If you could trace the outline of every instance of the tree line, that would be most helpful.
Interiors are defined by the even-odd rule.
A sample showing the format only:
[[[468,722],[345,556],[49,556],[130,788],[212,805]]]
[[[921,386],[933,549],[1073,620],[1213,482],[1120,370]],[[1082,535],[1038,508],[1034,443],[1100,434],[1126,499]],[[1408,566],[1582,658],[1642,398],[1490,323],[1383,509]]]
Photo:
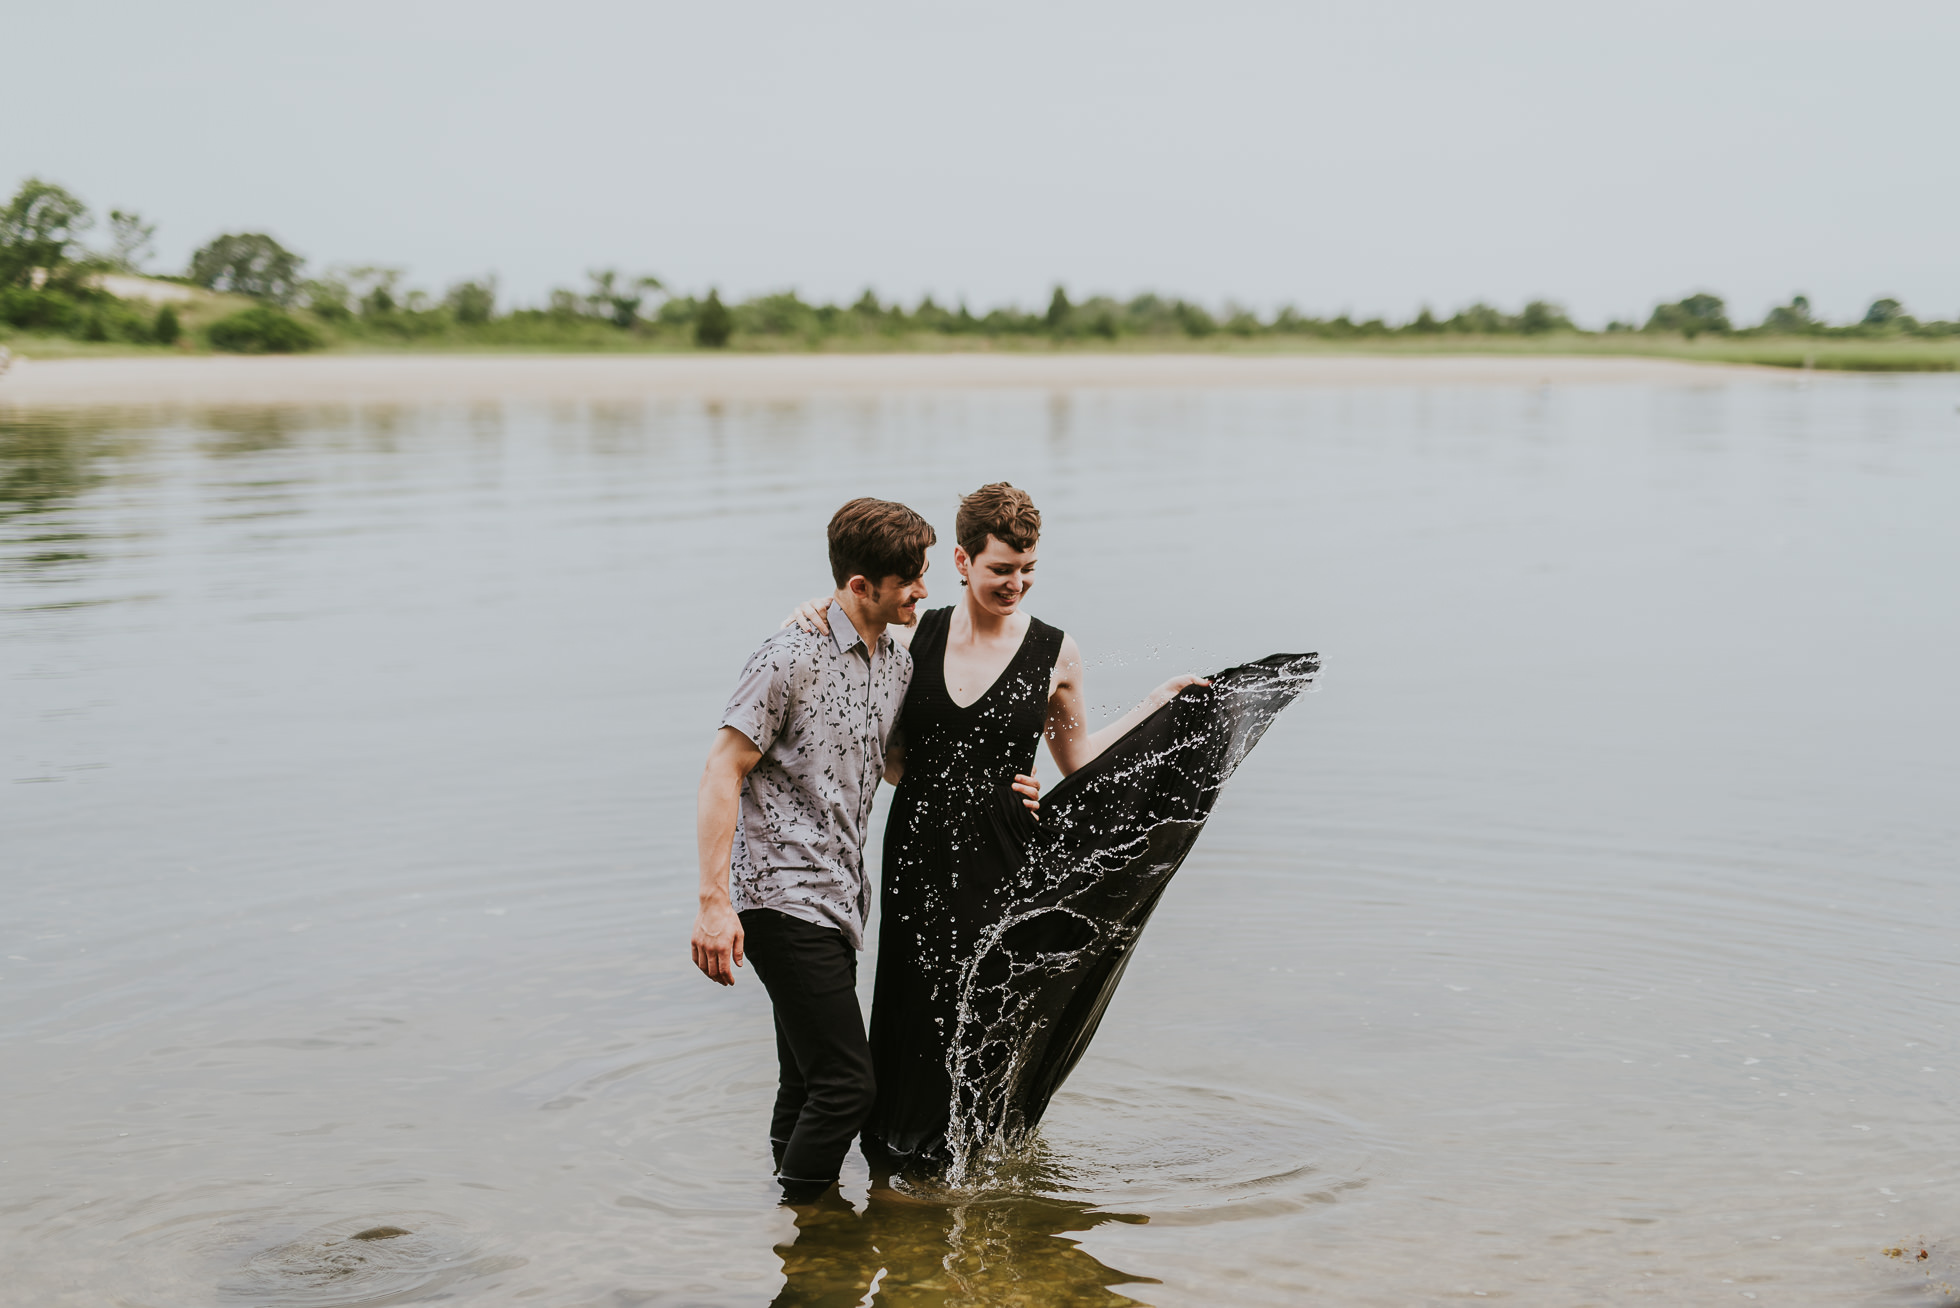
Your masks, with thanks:
[[[1557,303],[1534,299],[1515,314],[1478,302],[1441,318],[1426,307],[1408,322],[1313,316],[1288,307],[1266,315],[1229,304],[1220,312],[1188,300],[1151,294],[1074,300],[1058,285],[1043,310],[1004,306],[976,314],[965,303],[944,307],[929,294],[910,308],[867,291],[851,304],[810,303],[789,290],[726,304],[716,292],[676,294],[657,276],[602,269],[588,272],[586,287],[553,289],[541,305],[501,308],[494,275],[458,281],[440,294],[405,286],[403,269],[376,265],[331,267],[309,277],[307,260],[266,233],[226,233],[196,249],[183,273],[162,278],[256,302],[200,327],[199,336],[212,348],[245,352],[289,352],[344,342],[627,348],[668,346],[790,348],[935,337],[1084,343],[1300,338],[1332,341],[1432,337],[1599,335],[1576,326]],[[178,310],[115,297],[101,286],[106,273],[146,275],[156,227],[134,211],[110,210],[104,247],[84,244],[95,218],[77,197],[54,183],[30,177],[0,213],[0,325],[87,340],[173,345],[187,338]],[[1960,337],[1960,322],[1918,320],[1896,298],[1878,298],[1857,323],[1828,324],[1800,294],[1753,326],[1735,327],[1722,298],[1703,291],[1654,308],[1644,322],[1610,322],[1604,332],[1701,336]]]

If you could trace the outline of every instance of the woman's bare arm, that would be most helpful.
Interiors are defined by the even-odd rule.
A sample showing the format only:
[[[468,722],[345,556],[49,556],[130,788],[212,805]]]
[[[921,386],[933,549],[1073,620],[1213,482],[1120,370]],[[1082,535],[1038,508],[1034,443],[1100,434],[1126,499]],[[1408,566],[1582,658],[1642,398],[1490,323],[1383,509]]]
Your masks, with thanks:
[[[795,624],[801,627],[806,633],[829,635],[829,625],[827,615],[833,596],[825,595],[810,599],[797,607],[780,625],[784,627]],[[912,626],[890,625],[886,629],[897,643],[908,648],[916,631],[916,624]]]
[[[1088,730],[1081,655],[1073,637],[1065,636],[1055,672],[1055,688],[1050,698],[1045,733],[1053,759],[1064,777],[1082,768],[1189,685],[1209,685],[1207,680],[1188,674],[1165,681],[1123,717],[1093,733]]]

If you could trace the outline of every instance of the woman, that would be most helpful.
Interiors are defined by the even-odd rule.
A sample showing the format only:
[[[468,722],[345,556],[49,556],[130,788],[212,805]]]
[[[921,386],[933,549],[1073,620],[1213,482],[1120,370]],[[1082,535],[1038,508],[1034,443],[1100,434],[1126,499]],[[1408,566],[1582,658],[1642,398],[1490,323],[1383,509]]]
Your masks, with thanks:
[[[941,1158],[954,1094],[948,1064],[949,1018],[965,966],[997,918],[999,888],[987,815],[994,796],[1018,774],[1033,774],[1037,746],[1044,736],[1064,778],[1082,768],[1188,686],[1210,684],[1195,676],[1172,677],[1123,718],[1093,734],[1087,730],[1081,653],[1073,638],[1021,609],[1034,578],[1041,516],[1027,493],[1003,482],[990,484],[962,498],[956,521],[954,563],[965,591],[958,605],[924,613],[908,637],[915,668],[885,775],[897,788],[885,838],[880,905],[879,949],[870,1034],[879,1098],[864,1133],[870,1149],[902,1162]],[[827,596],[800,607],[794,619],[811,629],[826,630]]]

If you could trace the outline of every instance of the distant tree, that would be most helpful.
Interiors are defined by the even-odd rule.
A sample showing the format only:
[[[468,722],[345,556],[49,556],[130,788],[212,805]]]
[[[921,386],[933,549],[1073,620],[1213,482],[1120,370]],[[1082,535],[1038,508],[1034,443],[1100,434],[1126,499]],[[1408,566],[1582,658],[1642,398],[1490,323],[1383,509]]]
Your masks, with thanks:
[[[363,318],[376,321],[391,320],[401,305],[397,290],[405,271],[399,268],[379,265],[363,265],[347,269],[345,275],[349,288],[349,295],[354,299]]]
[[[1409,325],[1410,330],[1417,333],[1430,334],[1439,332],[1443,329],[1441,323],[1437,320],[1429,307],[1425,305],[1420,311],[1417,317]]]
[[[563,288],[556,288],[549,292],[547,313],[551,318],[561,321],[570,321],[583,316],[583,302],[576,292]]]
[[[337,274],[330,273],[324,277],[303,282],[300,289],[307,308],[320,317],[336,321],[344,321],[352,318],[353,314],[350,304],[353,292],[347,281]]]
[[[1561,330],[1568,331],[1573,330],[1573,324],[1561,306],[1542,300],[1534,300],[1527,304],[1518,320],[1518,329],[1526,334],[1544,334]]]
[[[1678,331],[1691,341],[1703,332],[1727,333],[1732,330],[1723,299],[1710,293],[1702,292],[1691,295],[1676,303],[1659,305],[1655,308],[1644,330],[1649,331]]]
[[[194,253],[189,268],[189,279],[203,287],[257,298],[282,306],[291,303],[299,290],[299,276],[304,260],[264,233],[241,233],[221,235]]]
[[[910,316],[912,324],[917,330],[945,333],[961,331],[961,323],[957,316],[938,304],[932,295],[926,293]]]
[[[1902,322],[1908,318],[1901,302],[1892,298],[1882,298],[1873,302],[1868,308],[1861,325],[1872,327],[1883,327]]]
[[[1116,340],[1120,333],[1119,316],[1122,308],[1113,299],[1098,296],[1075,308],[1073,312],[1076,318],[1084,322],[1086,332],[1090,335],[1106,341]]]
[[[1516,329],[1516,322],[1495,308],[1480,301],[1456,312],[1446,325],[1451,331],[1469,334],[1500,334]]]
[[[655,314],[655,320],[662,325],[685,328],[691,325],[698,314],[701,303],[690,296],[674,296],[664,300]],[[828,305],[822,307],[834,315],[838,312],[834,306]]]
[[[755,298],[731,312],[734,322],[744,330],[761,335],[815,337],[820,333],[821,325],[813,307],[805,303],[793,292],[784,292]]]
[[[694,325],[696,342],[705,348],[721,348],[726,345],[733,331],[733,320],[729,311],[719,298],[717,290],[712,288],[697,312]]]
[[[474,325],[488,322],[495,314],[496,286],[495,277],[487,277],[481,281],[466,281],[455,284],[446,292],[445,301],[456,321],[461,324]]]
[[[0,211],[0,287],[40,285],[58,279],[75,262],[74,246],[92,222],[84,202],[63,188],[38,178],[29,178],[22,184],[8,205]]]
[[[152,251],[156,224],[147,222],[137,212],[112,209],[110,214],[111,234],[111,246],[108,258],[114,268],[125,273],[138,273]]]
[[[180,320],[174,308],[166,303],[157,312],[152,329],[152,336],[159,344],[170,345],[176,344],[182,334]]]
[[[1169,303],[1156,294],[1147,292],[1133,297],[1124,308],[1125,324],[1132,330],[1142,332],[1159,332],[1173,328],[1175,324],[1170,321],[1171,307]]]
[[[1795,333],[1807,331],[1818,324],[1812,313],[1810,303],[1805,295],[1798,294],[1793,297],[1789,304],[1772,308],[1762,324],[1763,328],[1771,331]]]
[[[593,288],[585,298],[594,316],[606,319],[621,329],[631,328],[637,320],[639,308],[647,291],[664,289],[658,277],[646,276],[625,279],[614,269],[605,269],[587,272]]]
[[[1044,319],[1044,323],[1050,332],[1060,333],[1067,329],[1072,313],[1072,306],[1063,287],[1058,284],[1054,289]]]
[[[1217,324],[1212,315],[1200,306],[1180,300],[1174,303],[1171,311],[1173,320],[1186,335],[1196,338],[1207,337],[1217,331]]]
[[[852,306],[853,311],[860,314],[876,317],[882,317],[885,311],[873,290],[867,288],[856,302]]]
[[[229,352],[255,354],[300,352],[316,348],[322,343],[316,333],[301,322],[272,307],[260,305],[229,316],[211,325],[208,335],[213,348]]]

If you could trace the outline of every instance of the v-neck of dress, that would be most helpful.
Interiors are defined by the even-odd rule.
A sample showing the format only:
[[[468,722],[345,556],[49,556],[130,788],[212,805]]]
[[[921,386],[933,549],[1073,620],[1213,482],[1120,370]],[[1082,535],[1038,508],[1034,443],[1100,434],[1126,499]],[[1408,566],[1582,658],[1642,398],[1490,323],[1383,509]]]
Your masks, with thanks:
[[[962,705],[954,698],[950,683],[947,679],[945,664],[950,650],[953,615],[949,613],[947,624],[946,638],[941,650],[941,663],[940,676],[947,700],[958,712],[968,712],[986,700],[1004,680],[1020,659],[1036,621],[1031,616],[1022,636],[1009,660],[981,694],[969,704]]]

